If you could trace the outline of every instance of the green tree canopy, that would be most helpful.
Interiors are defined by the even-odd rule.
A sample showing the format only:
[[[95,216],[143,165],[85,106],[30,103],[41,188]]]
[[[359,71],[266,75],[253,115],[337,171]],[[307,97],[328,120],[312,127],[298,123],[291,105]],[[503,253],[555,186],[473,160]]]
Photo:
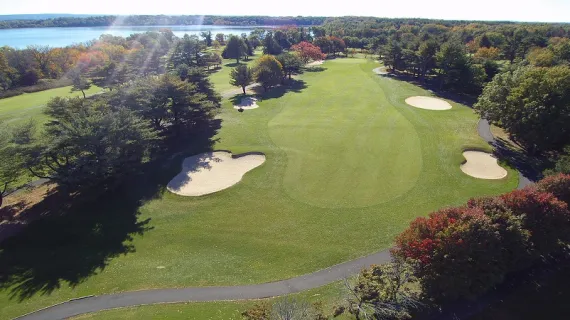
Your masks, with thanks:
[[[283,76],[283,69],[281,64],[274,56],[270,55],[263,55],[258,61],[254,72],[256,81],[262,85],[265,90],[280,83]]]
[[[236,62],[239,63],[239,59],[244,56],[247,55],[248,49],[247,45],[241,37],[235,36],[232,35],[229,39],[225,48],[222,53],[222,57],[226,59],[236,59]]]
[[[252,83],[253,83],[253,73],[251,69],[245,65],[238,65],[237,67],[231,70],[230,75],[230,85],[241,87],[245,96],[246,93],[246,87]]]
[[[302,71],[303,62],[297,53],[286,52],[281,54],[277,56],[277,60],[281,63],[283,69],[284,75],[289,77],[290,80],[293,74],[298,74]]]
[[[556,150],[570,143],[570,89],[570,66],[558,66],[550,68],[532,67],[528,66],[507,71],[499,74],[486,86],[474,107],[484,118],[503,127],[517,141],[524,145],[529,151]]]

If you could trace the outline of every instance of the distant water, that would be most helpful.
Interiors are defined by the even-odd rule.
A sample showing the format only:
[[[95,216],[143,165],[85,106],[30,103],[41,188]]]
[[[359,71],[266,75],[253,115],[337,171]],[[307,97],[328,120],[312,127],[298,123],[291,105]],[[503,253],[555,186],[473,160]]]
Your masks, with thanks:
[[[142,33],[148,31],[157,31],[162,28],[170,28],[176,36],[181,37],[185,34],[194,35],[198,35],[203,31],[211,31],[214,37],[216,33],[233,34],[239,35],[243,33],[249,33],[257,27],[245,26],[217,26],[187,25],[185,26],[122,26],[100,27],[80,27],[58,28],[34,28],[12,29],[0,29],[0,47],[5,45],[17,48],[24,48],[29,45],[47,45],[53,47],[62,47],[73,44],[86,42],[94,39],[98,39],[101,34],[109,34],[126,37],[134,33]]]

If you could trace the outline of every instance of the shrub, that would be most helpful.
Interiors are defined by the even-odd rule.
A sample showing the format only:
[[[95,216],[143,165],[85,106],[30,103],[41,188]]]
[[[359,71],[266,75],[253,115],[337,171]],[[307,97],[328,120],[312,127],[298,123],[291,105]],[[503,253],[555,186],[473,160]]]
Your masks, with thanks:
[[[249,320],[268,320],[270,317],[271,311],[271,307],[268,302],[265,301],[263,302],[255,305],[249,309],[248,309],[241,314],[244,319]]]
[[[483,293],[502,281],[506,270],[505,263],[502,259],[502,249],[501,238],[497,229],[490,218],[479,208],[460,207],[445,209],[430,214],[428,218],[419,218],[412,222],[409,228],[397,237],[396,241],[397,245],[393,252],[396,257],[418,261],[415,271],[420,280],[424,294],[436,300],[443,301],[450,301],[462,298],[473,298]]]
[[[512,212],[516,216],[522,217],[522,227],[526,229],[530,232],[530,240],[534,249],[539,254],[543,256],[553,253],[561,249],[561,243],[570,241],[570,213],[566,204],[556,198],[554,194],[539,191],[533,188],[527,188],[520,190],[516,190],[499,197]]]
[[[366,319],[372,316],[376,319],[387,319],[398,320],[411,319],[411,312],[419,307],[418,292],[413,288],[418,279],[413,275],[413,266],[397,258],[394,262],[382,265],[373,265],[369,268],[361,271],[354,285],[347,284],[350,294],[347,300],[348,305],[346,309],[358,319],[362,316]]]
[[[565,202],[570,209],[570,174],[558,174],[551,176],[545,178],[536,184],[536,188],[538,191],[551,193],[555,196],[561,201]]]

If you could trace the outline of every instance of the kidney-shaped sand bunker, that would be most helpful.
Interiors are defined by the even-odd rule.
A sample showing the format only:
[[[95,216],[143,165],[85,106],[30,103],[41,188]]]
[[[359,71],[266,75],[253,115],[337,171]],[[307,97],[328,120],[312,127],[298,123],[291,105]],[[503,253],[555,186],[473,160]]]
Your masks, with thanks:
[[[181,172],[177,175],[168,183],[167,188],[169,191],[182,196],[200,196],[216,192],[231,187],[240,181],[245,173],[259,166],[265,162],[265,156],[260,153],[239,155],[235,156],[228,152],[216,151],[195,155],[184,159]]]
[[[462,171],[466,174],[476,178],[483,179],[501,179],[507,176],[507,171],[499,165],[497,159],[491,154],[485,152],[477,151],[464,151],[463,155],[467,161],[460,166]]]

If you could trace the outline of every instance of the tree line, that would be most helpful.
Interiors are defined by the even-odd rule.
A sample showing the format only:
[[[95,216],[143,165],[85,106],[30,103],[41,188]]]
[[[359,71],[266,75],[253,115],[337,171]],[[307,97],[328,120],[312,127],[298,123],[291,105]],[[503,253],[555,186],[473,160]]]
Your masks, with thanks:
[[[117,25],[128,26],[162,26],[185,25],[225,25],[248,26],[268,26],[291,25],[302,25],[307,26],[316,25],[320,25],[325,21],[325,17],[281,17],[259,16],[217,16],[209,15],[205,16],[191,15],[140,15],[122,16],[109,15],[105,16],[81,17],[63,17],[46,19],[10,20],[0,21],[0,29],[27,28],[64,27],[92,27]]]
[[[98,39],[85,44],[75,45],[59,48],[54,48],[47,46],[29,46],[25,49],[18,50],[7,46],[0,48],[0,96],[11,96],[20,94],[30,86],[38,84],[44,79],[58,79],[65,78],[73,80],[74,84],[82,82],[79,78],[89,78],[91,83],[110,89],[130,79],[151,74],[161,74],[174,65],[177,66],[185,61],[187,66],[214,67],[221,65],[221,57],[214,52],[204,52],[206,45],[203,40],[195,36],[186,36],[178,39],[168,28],[157,31],[135,34],[125,38],[104,34]]]

